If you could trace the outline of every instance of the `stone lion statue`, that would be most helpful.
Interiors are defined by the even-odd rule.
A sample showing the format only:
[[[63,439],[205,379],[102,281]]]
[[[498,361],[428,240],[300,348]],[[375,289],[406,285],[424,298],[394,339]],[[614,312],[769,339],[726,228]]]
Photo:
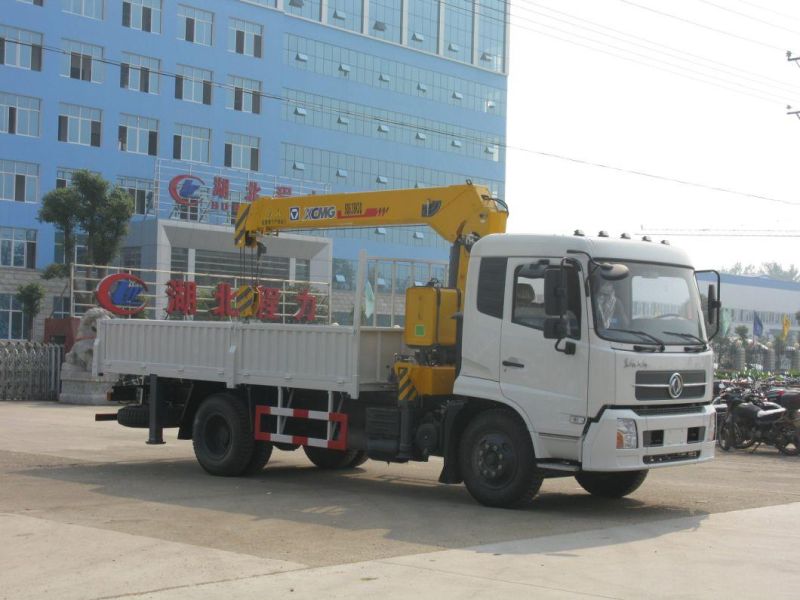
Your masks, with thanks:
[[[72,366],[73,369],[90,372],[92,367],[93,350],[93,346],[97,330],[97,322],[101,320],[113,318],[113,314],[103,308],[95,307],[88,310],[81,319],[78,329],[74,345],[70,351],[65,357],[65,363]]]

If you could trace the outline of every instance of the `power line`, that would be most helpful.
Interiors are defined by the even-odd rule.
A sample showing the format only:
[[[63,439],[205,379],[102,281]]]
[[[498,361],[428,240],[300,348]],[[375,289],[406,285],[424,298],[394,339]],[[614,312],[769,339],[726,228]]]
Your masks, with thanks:
[[[744,41],[772,49],[783,51],[784,49],[774,45],[736,34],[700,23],[669,13],[665,12],[627,0],[618,0],[622,3],[672,19],[701,28]]]
[[[790,29],[742,12],[729,8],[708,0],[697,0],[697,1],[714,7],[721,10],[764,24],[768,26],[783,30],[796,35],[800,35],[800,31]]]
[[[550,33],[545,32],[528,28],[528,30],[544,36],[552,38],[581,47],[612,56],[617,58],[676,75],[688,79],[730,91],[736,93],[752,97],[771,103],[781,102],[781,104],[785,103],[776,96],[767,96],[770,92],[757,90],[743,86],[752,91],[745,91],[714,82],[709,80],[692,76],[682,72],[666,68],[626,56],[591,46]],[[729,81],[729,85],[741,86],[742,85]],[[655,59],[647,58],[650,61]]]
[[[481,137],[467,135],[459,137],[465,140],[473,141],[483,144],[488,143],[495,146],[573,163],[605,169],[617,172],[719,192],[791,206],[800,206],[800,202],[793,201],[690,181],[635,169],[631,169],[561,154],[510,145],[504,142],[496,141]],[[382,123],[445,136],[453,136],[450,132],[352,111],[332,109],[310,102],[294,100],[284,96],[264,92],[248,91],[264,99],[300,105],[333,115],[348,116],[366,121]],[[41,46],[45,51],[66,55],[72,55],[69,51],[48,46]],[[101,63],[121,67],[122,62],[104,58],[94,59]],[[208,82],[213,86],[221,89],[236,90],[235,86],[218,82]],[[184,77],[174,73],[153,70],[149,72],[171,78]],[[33,44],[24,42],[14,42],[22,45],[33,46]]]
[[[800,17],[791,15],[771,9],[749,1],[745,0],[736,0],[739,2],[746,5],[759,9],[763,11],[769,12],[782,17],[797,21],[800,21]]]
[[[689,69],[684,65],[666,61],[657,56],[646,55],[627,48],[616,46],[605,41],[590,37],[518,15],[510,20],[510,26],[521,30],[528,31],[570,43],[645,66],[668,72],[691,80],[717,86],[727,90],[752,96],[767,101],[777,100],[775,92],[767,89],[757,88],[706,72]],[[669,69],[665,69],[653,64],[639,61],[626,56],[621,56],[615,52],[606,51],[579,43],[553,34],[545,33],[538,29],[523,25],[518,22],[521,21],[568,35],[600,46],[679,69],[682,69],[701,77],[692,77]],[[601,32],[594,32],[600,35],[621,41],[626,44],[639,47],[651,53],[654,49]],[[505,17],[507,14],[505,10],[492,7],[483,7],[503,15],[503,19],[482,14],[485,18],[500,23],[506,23]],[[594,31],[589,28],[562,20],[531,9],[527,10],[553,20],[565,22],[568,26]],[[457,5],[449,4],[445,0],[444,4],[463,14],[472,15],[472,10]],[[702,69],[711,69],[680,57],[672,55],[677,59],[691,64]],[[723,86],[702,78],[707,78],[731,86],[741,87],[749,92]],[[758,86],[776,87],[771,84],[754,81]],[[726,75],[732,75],[732,73],[722,73]],[[772,98],[764,97],[772,94]],[[788,90],[781,90],[783,94]],[[782,98],[781,103],[786,102]],[[507,2],[503,3],[508,6]]]
[[[738,66],[719,61],[672,46],[654,42],[646,38],[583,18],[534,2],[524,2],[533,6],[562,15],[570,19],[590,24],[605,30],[611,31],[627,37],[641,41],[648,45],[666,49],[672,52],[684,55],[706,62],[723,67],[727,70],[732,70],[736,72],[724,71],[730,74],[745,73],[753,77],[743,77],[741,78],[763,85],[768,85],[773,88],[798,93],[800,89],[784,81],[744,69]],[[540,12],[529,9],[524,9],[549,18],[555,18]],[[594,29],[573,24],[566,21],[562,21],[571,25],[594,31]],[[607,36],[628,43],[632,42],[611,36]],[[598,32],[602,35],[609,35],[604,33]],[[775,82],[770,84],[765,82]],[[765,81],[758,81],[760,79]]]

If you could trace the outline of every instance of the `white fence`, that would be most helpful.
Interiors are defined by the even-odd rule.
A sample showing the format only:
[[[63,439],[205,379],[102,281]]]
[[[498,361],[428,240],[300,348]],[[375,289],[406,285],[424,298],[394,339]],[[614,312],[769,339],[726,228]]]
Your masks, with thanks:
[[[42,400],[57,401],[60,388],[60,373],[64,355],[62,347],[58,345],[19,341],[0,341],[0,400]]]

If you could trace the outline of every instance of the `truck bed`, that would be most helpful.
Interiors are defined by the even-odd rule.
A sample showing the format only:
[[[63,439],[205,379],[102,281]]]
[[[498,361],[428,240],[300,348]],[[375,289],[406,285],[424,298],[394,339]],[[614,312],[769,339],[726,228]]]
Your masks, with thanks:
[[[110,319],[99,321],[93,359],[93,373],[100,374],[156,375],[164,377],[224,382],[229,387],[244,384],[276,386],[346,392],[355,399],[361,391],[387,389],[394,354],[404,352],[402,328],[362,327],[327,325],[293,325],[264,323]]]

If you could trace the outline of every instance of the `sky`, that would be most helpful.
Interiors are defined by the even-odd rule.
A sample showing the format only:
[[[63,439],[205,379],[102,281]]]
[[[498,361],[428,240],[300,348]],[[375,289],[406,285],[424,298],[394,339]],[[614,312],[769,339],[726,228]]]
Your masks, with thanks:
[[[800,63],[787,62],[787,49],[800,56],[800,2],[784,0],[512,0],[506,197],[511,209],[508,231],[568,234],[579,228],[591,236],[604,229],[611,234],[659,232],[651,237],[688,250],[696,268],[725,268],[737,262],[758,265],[767,261],[800,265],[800,142],[800,119],[787,114],[787,104],[800,108]],[[757,198],[681,184],[546,156],[542,152],[763,197]],[[715,232],[773,230],[797,237],[701,237],[676,235],[676,230],[710,230]]]

